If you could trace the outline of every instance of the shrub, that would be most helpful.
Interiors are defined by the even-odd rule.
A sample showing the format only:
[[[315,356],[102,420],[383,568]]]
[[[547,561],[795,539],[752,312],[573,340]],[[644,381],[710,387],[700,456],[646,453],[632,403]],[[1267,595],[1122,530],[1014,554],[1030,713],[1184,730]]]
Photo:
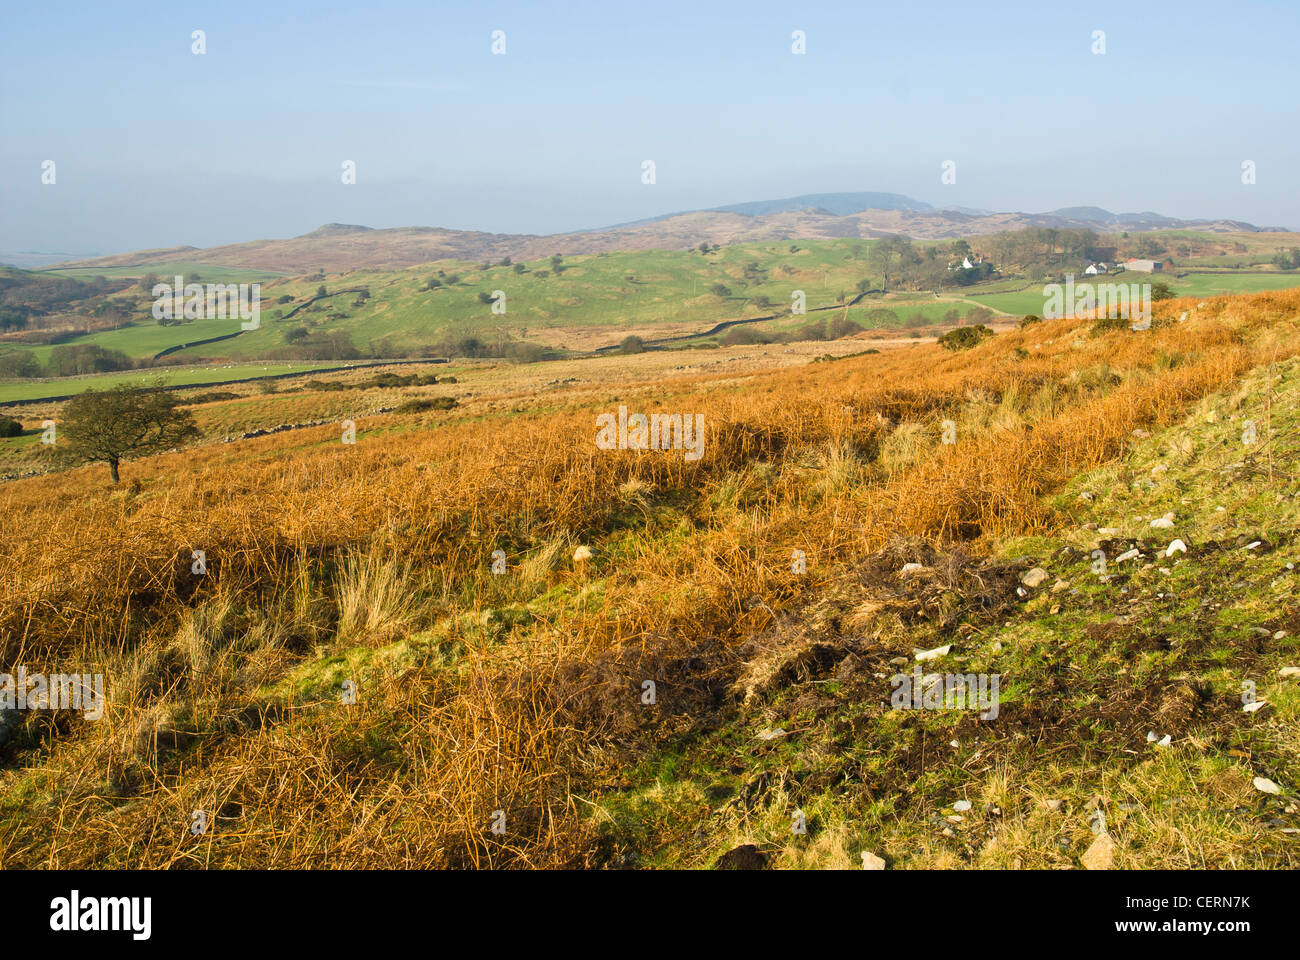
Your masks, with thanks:
[[[436,398],[415,398],[405,401],[395,408],[395,412],[404,414],[424,412],[434,410],[448,410],[458,406],[458,400],[448,397],[440,397]]]
[[[22,434],[23,430],[21,423],[15,419],[5,416],[0,416],[0,438],[9,438],[16,437]]]
[[[182,405],[189,406],[229,400],[239,398],[239,394],[228,391],[211,391],[187,397],[181,401]]]
[[[976,346],[984,340],[994,335],[994,331],[983,325],[958,327],[938,338],[938,343],[946,349],[956,351],[969,349]]]

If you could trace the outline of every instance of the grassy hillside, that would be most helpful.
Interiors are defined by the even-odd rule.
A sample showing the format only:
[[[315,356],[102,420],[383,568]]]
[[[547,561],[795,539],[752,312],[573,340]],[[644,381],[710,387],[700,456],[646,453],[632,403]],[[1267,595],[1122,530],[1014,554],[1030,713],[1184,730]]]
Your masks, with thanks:
[[[102,720],[33,712],[0,748],[0,866],[395,866],[686,865],[856,866],[867,852],[895,867],[968,864],[1029,867],[1078,865],[1094,842],[1091,807],[1102,808],[1110,860],[1124,866],[1296,866],[1297,689],[1279,670],[1296,664],[1295,495],[1300,292],[1159,304],[1153,330],[1137,333],[1068,320],[1035,324],[956,354],[930,345],[766,371],[703,368],[664,376],[661,355],[598,361],[584,382],[527,384],[508,378],[461,409],[360,417],[356,444],[341,443],[338,423],[160,456],[129,466],[119,488],[94,467],[0,485],[0,510],[23,521],[0,530],[0,559],[11,578],[0,604],[0,659],[38,669],[82,667],[108,676],[110,698]],[[995,720],[958,710],[891,710],[889,676],[945,645],[925,669],[1000,674],[1003,694]],[[618,407],[704,416],[704,456],[597,448],[594,417]],[[1093,549],[1106,551],[1109,580],[1092,575]],[[1268,705],[1242,711],[1246,680]],[[190,832],[194,810],[211,813],[207,832]],[[207,573],[192,573],[193,551],[205,551]],[[1189,549],[1165,558],[1173,536]],[[1244,419],[1258,427],[1243,447]]]
[[[651,341],[702,332],[729,320],[788,314],[769,325],[776,331],[791,331],[807,319],[788,315],[795,290],[803,290],[810,311],[854,300],[863,289],[871,291],[850,309],[847,318],[865,327],[951,325],[978,306],[1012,317],[1043,312],[1042,284],[1013,276],[984,283],[935,291],[898,290],[879,294],[886,281],[871,251],[878,241],[843,239],[731,245],[713,251],[637,250],[562,258],[558,270],[549,258],[524,262],[440,261],[397,271],[355,270],[340,274],[285,277],[183,261],[148,265],[158,275],[197,272],[203,282],[262,282],[263,326],[259,330],[174,352],[185,344],[239,333],[238,320],[203,320],[162,327],[151,316],[152,298],[136,285],[96,300],[95,309],[130,321],[107,330],[104,322],[70,316],[71,329],[56,340],[61,347],[96,346],[145,363],[167,350],[182,362],[333,359],[441,354],[467,338],[497,345],[512,341],[531,344],[534,351],[583,352],[609,346],[632,334]],[[1195,273],[1196,257],[1180,261],[1179,272],[1161,276],[1178,294],[1198,297],[1300,286],[1300,273],[1275,271]],[[1211,256],[1232,243],[1217,235],[1167,231],[1158,233],[1167,248],[1196,243],[1195,252]],[[12,334],[0,339],[0,351],[25,350],[46,365],[57,345]],[[1267,244],[1253,238],[1238,257],[1260,259],[1272,254]],[[104,268],[120,279],[137,276],[141,267]],[[498,290],[505,294],[505,313],[494,313],[489,301]],[[1123,282],[1149,282],[1151,276],[1131,274]],[[940,245],[938,260],[947,260],[947,245]]]

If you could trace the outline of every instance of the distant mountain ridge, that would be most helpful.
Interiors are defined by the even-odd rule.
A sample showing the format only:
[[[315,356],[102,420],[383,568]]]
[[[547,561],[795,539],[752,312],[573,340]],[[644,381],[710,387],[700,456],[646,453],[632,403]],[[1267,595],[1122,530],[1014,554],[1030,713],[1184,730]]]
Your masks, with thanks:
[[[945,240],[1033,227],[1091,229],[1100,232],[1136,232],[1160,229],[1195,229],[1210,232],[1260,232],[1260,228],[1241,221],[1173,218],[1150,212],[1116,214],[1096,206],[1066,207],[1044,213],[1001,213],[958,207],[940,208],[896,193],[842,192],[747,202],[703,210],[682,212],[601,228],[549,235],[503,234],[432,227],[372,228],[355,224],[329,223],[295,238],[258,240],[209,248],[175,247],[64,262],[63,266],[86,268],[150,266],[176,260],[289,273],[338,272],[355,269],[400,269],[439,260],[532,260],[557,255],[580,255],[633,249],[691,249],[704,242],[721,245],[840,238],[875,238],[899,234],[918,240]]]

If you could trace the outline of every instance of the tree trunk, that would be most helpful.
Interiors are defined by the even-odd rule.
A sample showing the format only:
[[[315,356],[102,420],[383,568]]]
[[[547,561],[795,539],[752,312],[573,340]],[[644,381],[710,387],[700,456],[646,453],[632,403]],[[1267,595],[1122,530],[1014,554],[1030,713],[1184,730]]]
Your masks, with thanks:
[[[108,461],[112,482],[116,484],[119,482],[119,462],[116,458],[112,460]]]

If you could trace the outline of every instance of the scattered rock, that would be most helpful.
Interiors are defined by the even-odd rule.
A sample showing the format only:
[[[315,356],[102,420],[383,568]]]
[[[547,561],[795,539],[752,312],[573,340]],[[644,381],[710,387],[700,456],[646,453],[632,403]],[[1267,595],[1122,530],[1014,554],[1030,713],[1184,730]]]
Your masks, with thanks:
[[[1292,666],[1280,668],[1279,675],[1284,678],[1300,677],[1300,667]]]
[[[1096,838],[1081,858],[1082,865],[1089,870],[1103,870],[1110,869],[1114,860],[1115,845],[1108,832],[1101,832]]]
[[[886,870],[886,863],[884,859],[868,851],[864,851],[862,855],[863,869],[868,870]]]
[[[1053,812],[1061,812],[1063,808],[1064,802],[1062,799],[1046,799],[1046,805],[1049,810]]]
[[[1173,528],[1174,522],[1170,519],[1166,517],[1159,517],[1150,521],[1149,527],[1163,529]]]
[[[953,807],[954,811],[961,812],[969,811],[972,807],[971,801],[967,800],[958,800]]]
[[[593,552],[589,547],[582,545],[577,548],[572,556],[575,563],[587,561],[592,558]]]
[[[783,737],[788,735],[787,731],[782,728],[765,728],[756,734],[756,739],[768,741]]]
[[[1256,789],[1262,792],[1275,795],[1280,793],[1281,789],[1275,782],[1270,779],[1262,777],[1255,777],[1252,782]]]
[[[1174,539],[1169,545],[1165,552],[1165,557],[1170,557],[1177,553],[1187,553],[1187,547],[1183,540],[1179,539]]]
[[[1021,578],[1022,583],[1031,589],[1039,586],[1048,579],[1048,572],[1039,567],[1035,567],[1025,573]]]

